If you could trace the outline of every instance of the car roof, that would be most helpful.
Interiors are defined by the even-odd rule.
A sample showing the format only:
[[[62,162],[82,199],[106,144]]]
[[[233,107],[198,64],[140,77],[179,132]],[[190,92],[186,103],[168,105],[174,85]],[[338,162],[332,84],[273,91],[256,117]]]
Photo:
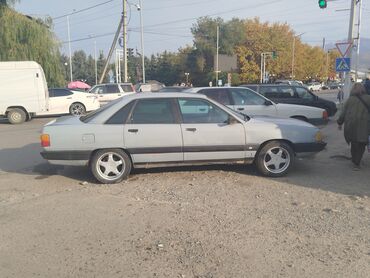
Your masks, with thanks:
[[[122,100],[127,101],[129,101],[139,99],[159,98],[179,98],[177,97],[186,98],[194,98],[194,97],[198,98],[207,99],[207,97],[203,95],[195,95],[187,93],[179,92],[169,92],[165,94],[158,92],[153,92],[151,93],[137,93],[122,97]]]

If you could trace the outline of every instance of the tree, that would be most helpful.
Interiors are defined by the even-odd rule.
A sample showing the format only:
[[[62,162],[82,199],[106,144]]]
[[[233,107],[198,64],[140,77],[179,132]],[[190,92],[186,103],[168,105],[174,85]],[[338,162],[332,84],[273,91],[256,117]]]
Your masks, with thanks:
[[[50,21],[43,21],[39,19],[36,20],[25,16],[16,12],[3,3],[9,3],[9,1],[4,1],[0,7],[0,61],[13,61],[30,60],[38,62],[43,68],[49,87],[60,86],[65,83],[62,65],[60,63],[60,57],[59,46],[55,37],[48,25]]]

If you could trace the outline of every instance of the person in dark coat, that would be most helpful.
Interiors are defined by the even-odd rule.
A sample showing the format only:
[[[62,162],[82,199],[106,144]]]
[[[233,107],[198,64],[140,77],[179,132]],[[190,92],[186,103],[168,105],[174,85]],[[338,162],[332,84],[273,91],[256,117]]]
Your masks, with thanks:
[[[370,130],[370,122],[369,118],[370,104],[370,95],[367,95],[365,87],[360,83],[355,83],[350,93],[350,96],[344,105],[344,107],[337,121],[339,130],[341,130],[344,123],[344,136],[347,143],[351,145],[351,149],[352,161],[354,165],[354,170],[360,170],[360,164],[365,148],[368,143]]]
[[[370,82],[369,78],[365,78],[367,79],[365,80],[364,85],[368,95],[370,95]]]

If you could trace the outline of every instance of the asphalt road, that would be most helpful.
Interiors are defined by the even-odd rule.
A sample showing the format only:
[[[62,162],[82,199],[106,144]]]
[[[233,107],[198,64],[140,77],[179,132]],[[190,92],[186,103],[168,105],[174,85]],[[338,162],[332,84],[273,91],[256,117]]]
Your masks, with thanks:
[[[297,160],[288,176],[276,179],[270,179],[259,176],[253,166],[215,166],[168,168],[134,171],[129,180],[112,186],[98,185],[86,167],[60,167],[50,165],[40,157],[39,134],[41,127],[51,119],[33,119],[22,125],[9,125],[3,121],[0,125],[0,277],[363,277],[368,277],[370,270],[370,154],[365,154],[361,171],[354,172],[347,158],[349,153],[342,134],[337,130],[334,120],[322,129],[329,146],[312,160]]]

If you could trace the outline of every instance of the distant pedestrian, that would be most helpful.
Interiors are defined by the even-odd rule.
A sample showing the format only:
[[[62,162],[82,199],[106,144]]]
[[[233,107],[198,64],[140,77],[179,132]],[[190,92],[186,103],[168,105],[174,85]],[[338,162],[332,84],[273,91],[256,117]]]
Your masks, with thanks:
[[[364,85],[368,95],[370,95],[370,82],[369,78],[365,78],[367,79],[365,80]]]
[[[344,136],[347,143],[351,145],[351,149],[352,161],[354,165],[354,170],[360,170],[360,164],[365,148],[368,143],[369,136],[370,130],[370,121],[369,117],[370,109],[370,95],[367,96],[365,87],[360,83],[354,84],[350,93],[350,96],[344,105],[343,109],[337,121],[338,125],[338,129],[341,130],[344,122]]]

